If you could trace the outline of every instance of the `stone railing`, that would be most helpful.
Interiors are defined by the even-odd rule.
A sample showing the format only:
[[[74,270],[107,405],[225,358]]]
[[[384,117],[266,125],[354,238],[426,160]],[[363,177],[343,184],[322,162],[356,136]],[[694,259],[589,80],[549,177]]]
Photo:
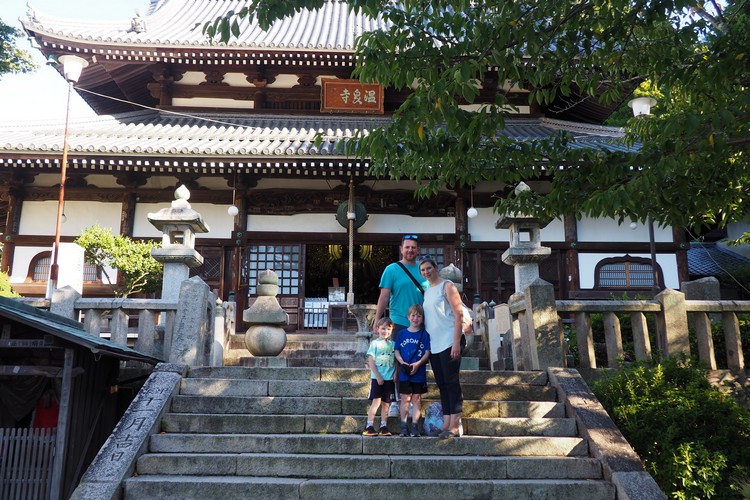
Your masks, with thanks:
[[[711,371],[717,368],[717,354],[713,346],[712,327],[720,323],[723,329],[726,352],[726,367],[732,371],[745,370],[738,314],[750,312],[750,301],[702,300],[687,300],[684,293],[666,288],[652,300],[556,300],[553,307],[548,302],[542,310],[531,310],[535,302],[525,299],[524,294],[516,294],[508,304],[495,306],[495,317],[488,329],[492,369],[533,369],[534,357],[529,351],[550,348],[544,343],[551,339],[550,345],[558,351],[558,339],[562,334],[560,317],[567,319],[575,330],[578,353],[577,368],[598,369],[591,318],[593,314],[602,314],[606,358],[605,367],[616,368],[625,356],[620,322],[625,316],[629,319],[633,345],[633,354],[636,360],[647,360],[652,358],[651,337],[656,340],[655,348],[660,356],[690,355],[689,328],[695,331],[697,343],[697,356]],[[541,324],[541,334],[534,327],[540,316],[549,318]],[[557,322],[557,328],[550,327],[551,322]],[[655,331],[649,334],[649,322]],[[559,358],[562,362],[564,353],[559,351]],[[500,342],[491,338],[499,335]]]
[[[67,287],[55,291],[51,300],[39,299],[18,299],[24,302],[73,320],[82,322],[84,330],[93,335],[107,339],[117,345],[130,347],[161,360],[192,366],[223,366],[223,350],[228,343],[229,335],[234,333],[235,304],[229,301],[217,308],[216,297],[200,278],[192,278],[182,283],[178,300],[115,298],[82,298],[73,288]]]
[[[75,301],[75,310],[81,313],[84,328],[88,333],[105,338],[118,345],[130,346],[141,352],[148,354],[160,359],[166,359],[165,354],[169,352],[178,307],[178,303],[154,299],[124,299],[82,298]]]

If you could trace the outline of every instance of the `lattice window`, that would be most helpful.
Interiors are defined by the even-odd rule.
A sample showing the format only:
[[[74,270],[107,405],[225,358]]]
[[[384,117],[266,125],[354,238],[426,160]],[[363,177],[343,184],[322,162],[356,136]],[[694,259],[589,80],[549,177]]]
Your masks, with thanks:
[[[41,252],[32,258],[27,275],[27,282],[45,282],[49,280],[49,276],[51,264],[51,252]],[[89,262],[84,262],[83,282],[101,282],[101,270]]]
[[[655,286],[654,279],[654,272],[650,259],[627,256],[624,257],[604,259],[598,263],[595,269],[595,288],[620,289],[651,289]],[[660,277],[661,269],[657,266],[656,272]]]
[[[440,269],[446,265],[451,262],[445,263],[445,249],[441,246],[437,247],[427,246],[420,246],[420,256],[430,256],[436,261],[438,269]]]
[[[273,271],[279,276],[279,295],[298,295],[301,284],[303,257],[303,246],[298,244],[286,244],[282,245],[254,245],[247,248],[244,252],[242,266],[242,281],[248,284],[248,296],[257,296],[257,277],[259,272],[268,269]]]

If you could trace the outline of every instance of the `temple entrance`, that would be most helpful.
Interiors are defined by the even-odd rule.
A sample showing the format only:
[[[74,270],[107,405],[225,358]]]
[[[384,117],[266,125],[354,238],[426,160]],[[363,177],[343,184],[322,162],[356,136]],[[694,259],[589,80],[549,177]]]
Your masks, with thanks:
[[[333,244],[323,245],[310,244],[306,246],[305,297],[328,297],[330,287],[344,287],[348,293],[349,269],[349,253],[348,245]],[[379,282],[383,269],[390,263],[396,260],[397,247],[361,244],[355,245],[353,262],[354,268],[354,302],[360,304],[376,304],[379,294]]]

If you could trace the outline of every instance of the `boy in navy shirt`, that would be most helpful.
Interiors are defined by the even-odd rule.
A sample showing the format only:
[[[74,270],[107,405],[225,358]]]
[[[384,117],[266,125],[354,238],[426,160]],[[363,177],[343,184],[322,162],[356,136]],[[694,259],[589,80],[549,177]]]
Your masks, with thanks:
[[[422,306],[415,304],[409,308],[408,313],[409,327],[398,332],[395,348],[395,358],[400,365],[398,387],[400,402],[401,437],[409,436],[409,429],[407,424],[409,405],[412,404],[412,414],[411,437],[420,437],[418,424],[421,413],[421,395],[427,392],[426,373],[426,364],[429,360],[430,354],[430,337],[423,327],[424,313]]]

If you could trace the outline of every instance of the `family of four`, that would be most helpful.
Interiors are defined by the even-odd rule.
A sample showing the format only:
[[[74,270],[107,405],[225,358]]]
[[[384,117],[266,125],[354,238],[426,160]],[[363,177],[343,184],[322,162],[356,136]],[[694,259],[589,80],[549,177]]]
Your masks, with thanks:
[[[367,363],[371,373],[370,402],[364,436],[391,436],[386,424],[390,404],[396,400],[396,389],[400,398],[401,436],[420,436],[418,423],[421,413],[421,396],[427,392],[426,363],[430,362],[440,394],[443,416],[442,428],[434,434],[442,439],[458,437],[463,398],[459,378],[459,370],[461,362],[463,313],[461,298],[454,284],[439,277],[436,260],[429,256],[419,257],[418,235],[404,235],[400,247],[401,260],[386,266],[380,281],[380,293],[373,328],[377,336],[370,344],[367,354]],[[375,430],[374,422],[378,406],[381,410],[380,431]],[[412,408],[411,429],[408,424],[410,404]],[[387,305],[389,317],[384,316]]]

